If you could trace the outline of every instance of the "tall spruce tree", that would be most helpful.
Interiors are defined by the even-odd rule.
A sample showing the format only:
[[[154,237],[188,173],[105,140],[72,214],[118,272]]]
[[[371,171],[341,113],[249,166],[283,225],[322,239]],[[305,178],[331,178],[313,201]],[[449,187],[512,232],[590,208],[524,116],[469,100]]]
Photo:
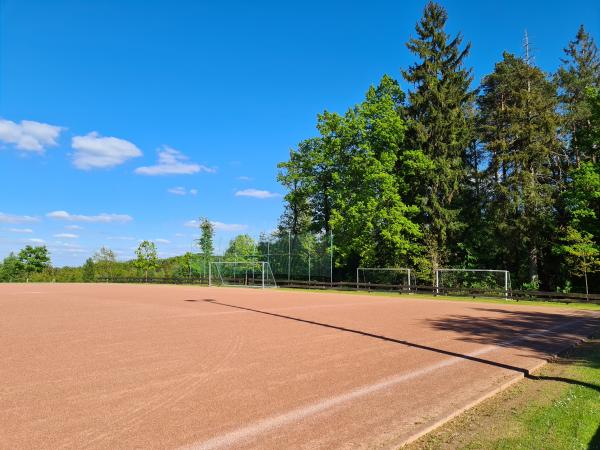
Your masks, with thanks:
[[[446,33],[447,11],[438,4],[430,1],[425,8],[423,16],[416,26],[417,37],[410,39],[406,46],[419,58],[417,62],[402,74],[415,88],[409,95],[409,147],[421,150],[433,163],[434,169],[428,172],[429,176],[420,178],[413,190],[422,206],[420,219],[432,267],[438,267],[448,261],[451,253],[450,237],[461,229],[458,206],[458,196],[461,183],[465,177],[465,166],[466,152],[472,140],[473,132],[471,114],[475,93],[470,88],[472,80],[471,70],[464,63],[470,49],[470,43],[463,47],[461,34],[452,37]]]
[[[558,118],[556,111],[557,100],[555,86],[540,69],[509,53],[505,53],[502,61],[496,64],[494,72],[484,78],[478,103],[480,114],[479,137],[483,145],[488,163],[486,174],[487,194],[488,201],[485,207],[490,235],[488,243],[488,253],[493,263],[510,269],[521,282],[537,282],[540,270],[544,265],[544,257],[548,256],[553,223],[553,198],[556,188],[551,175],[552,167],[552,155],[559,147],[557,138]]]
[[[592,151],[593,145],[589,138],[590,132],[592,111],[586,96],[586,89],[600,87],[600,56],[593,38],[586,32],[585,28],[581,25],[574,40],[564,49],[565,57],[561,59],[562,65],[558,70],[556,76],[560,91],[560,98],[562,113],[562,126],[567,156],[569,163],[579,166],[581,162],[594,158]]]

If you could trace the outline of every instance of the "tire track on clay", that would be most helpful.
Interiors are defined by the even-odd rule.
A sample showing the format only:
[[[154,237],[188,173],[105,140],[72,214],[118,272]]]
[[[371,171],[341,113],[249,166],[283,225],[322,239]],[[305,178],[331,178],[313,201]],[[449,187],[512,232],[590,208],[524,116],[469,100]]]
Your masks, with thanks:
[[[106,425],[107,432],[86,439],[85,443],[79,441],[78,448],[89,448],[105,442],[110,448],[110,442],[142,424],[148,416],[160,409],[169,408],[188,397],[192,396],[208,378],[215,376],[219,369],[225,366],[227,362],[237,356],[243,347],[244,340],[242,334],[236,334],[233,339],[225,355],[215,364],[205,364],[212,354],[185,369],[190,373],[177,381],[162,393],[153,396],[153,398],[144,404],[134,409],[130,409],[126,414],[120,415]],[[63,449],[72,447],[78,439],[74,437],[62,445]],[[210,366],[210,370],[201,370]]]

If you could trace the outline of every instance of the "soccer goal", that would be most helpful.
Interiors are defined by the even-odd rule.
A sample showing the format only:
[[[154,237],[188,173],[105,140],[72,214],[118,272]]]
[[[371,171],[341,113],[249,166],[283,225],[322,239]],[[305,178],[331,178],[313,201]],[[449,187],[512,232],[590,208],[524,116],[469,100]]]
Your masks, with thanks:
[[[488,269],[459,269],[442,268],[434,270],[436,294],[444,288],[461,289],[459,288],[478,289],[492,293],[503,292],[505,298],[511,296],[512,289],[510,276],[510,272],[506,270]]]
[[[411,287],[411,268],[398,268],[384,267],[376,268],[358,267],[356,271],[356,284],[357,288],[373,285],[388,285],[399,286],[410,291]]]
[[[214,261],[209,263],[209,286],[238,286],[264,288],[277,287],[276,282],[270,264],[262,261]]]

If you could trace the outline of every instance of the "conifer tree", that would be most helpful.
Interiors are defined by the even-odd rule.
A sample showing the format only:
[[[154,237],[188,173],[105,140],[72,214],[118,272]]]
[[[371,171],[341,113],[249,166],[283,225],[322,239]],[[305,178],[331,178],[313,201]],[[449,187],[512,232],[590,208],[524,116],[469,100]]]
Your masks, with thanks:
[[[416,27],[417,36],[409,40],[406,47],[418,57],[418,61],[403,72],[404,78],[415,87],[409,95],[409,148],[419,149],[433,162],[434,168],[413,189],[422,205],[421,220],[432,267],[437,267],[446,262],[450,255],[449,243],[451,235],[461,228],[457,207],[460,184],[465,176],[465,164],[466,152],[472,139],[472,123],[470,113],[475,95],[470,86],[472,79],[471,70],[463,65],[470,49],[470,43],[462,48],[462,35],[450,37],[445,30],[447,15],[444,7],[430,1],[425,8],[424,15]]]
[[[563,115],[563,131],[569,163],[579,166],[581,162],[592,159],[592,144],[589,139],[590,133],[592,111],[586,96],[586,89],[600,87],[600,56],[594,40],[581,25],[575,38],[564,50],[565,57],[561,59],[562,64],[557,72],[556,77],[560,90],[560,99]]]
[[[557,132],[558,122],[555,87],[540,69],[509,53],[505,53],[502,61],[496,64],[494,72],[484,78],[478,103],[480,114],[480,139],[484,147],[489,164],[487,169],[488,201],[486,208],[488,225],[491,231],[488,250],[496,265],[510,268],[520,281],[535,281],[543,264],[543,257],[547,254],[553,222],[553,198],[556,188],[551,176],[552,164],[552,155],[558,148]]]

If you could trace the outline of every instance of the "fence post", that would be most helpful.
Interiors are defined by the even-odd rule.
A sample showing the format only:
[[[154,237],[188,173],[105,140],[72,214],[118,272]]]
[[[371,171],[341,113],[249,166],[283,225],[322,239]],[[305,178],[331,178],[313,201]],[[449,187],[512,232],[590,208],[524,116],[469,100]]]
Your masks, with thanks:
[[[333,237],[332,230],[330,230],[330,285],[333,286]]]
[[[288,230],[288,281],[290,281],[291,277],[291,230]]]

